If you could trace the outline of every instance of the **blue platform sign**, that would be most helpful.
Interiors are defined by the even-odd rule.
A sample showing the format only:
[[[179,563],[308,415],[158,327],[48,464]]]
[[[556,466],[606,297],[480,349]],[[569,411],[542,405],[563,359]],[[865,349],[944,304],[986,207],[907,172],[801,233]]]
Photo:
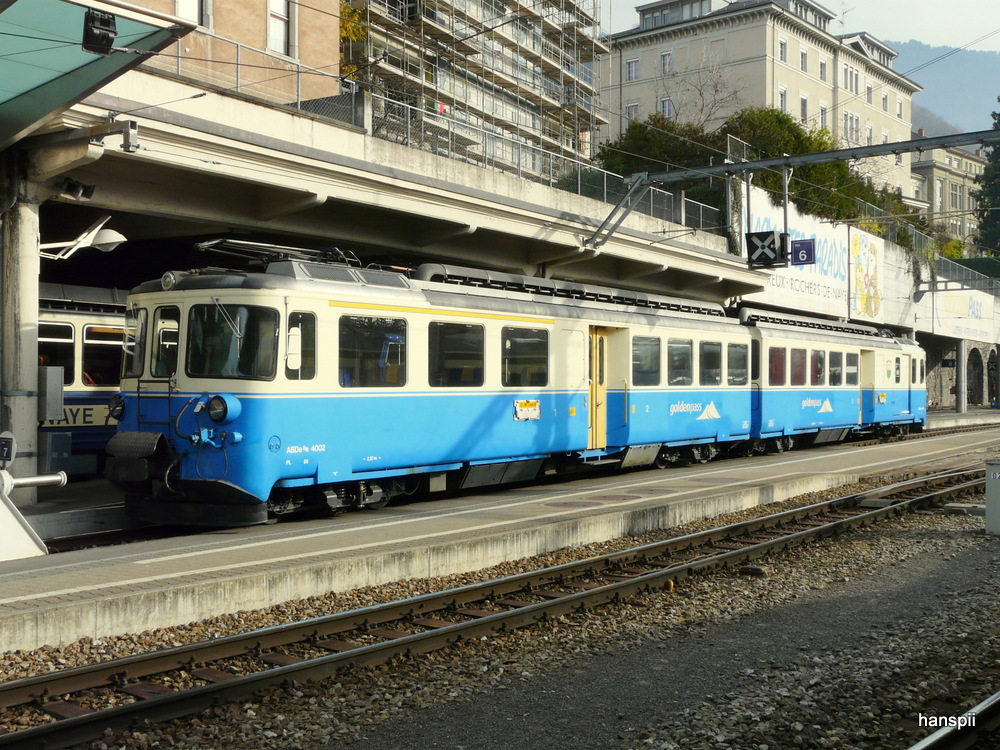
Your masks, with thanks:
[[[791,265],[807,265],[816,263],[815,240],[811,239],[793,240],[791,243]]]

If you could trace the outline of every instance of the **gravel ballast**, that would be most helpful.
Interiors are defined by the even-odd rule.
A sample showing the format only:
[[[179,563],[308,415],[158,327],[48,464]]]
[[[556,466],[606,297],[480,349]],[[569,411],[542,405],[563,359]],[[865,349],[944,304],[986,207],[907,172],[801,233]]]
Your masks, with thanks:
[[[443,652],[343,675],[319,684],[293,685],[267,692],[257,700],[221,706],[194,718],[106,737],[87,748],[394,748],[665,748],[906,747],[922,734],[907,733],[928,697],[947,696],[952,687],[1000,664],[1000,639],[995,638],[1000,542],[983,534],[982,516],[913,515],[763,561],[764,575],[725,573],[682,581],[673,594],[644,595],[629,602],[465,644]],[[179,628],[0,657],[6,679],[283,621],[352,608],[564,560],[573,553],[567,551],[497,567],[479,575],[415,581],[291,603],[264,611],[227,616]],[[995,675],[982,681],[981,697],[1000,688]],[[613,548],[611,543],[586,549],[584,556]]]

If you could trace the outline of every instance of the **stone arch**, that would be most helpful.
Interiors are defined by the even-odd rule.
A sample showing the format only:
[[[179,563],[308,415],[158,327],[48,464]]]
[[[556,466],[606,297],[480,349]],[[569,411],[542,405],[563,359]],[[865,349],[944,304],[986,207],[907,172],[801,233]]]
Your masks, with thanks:
[[[967,384],[967,403],[971,405],[982,405],[984,402],[984,381],[985,369],[982,354],[978,348],[971,348],[968,353],[966,374]]]

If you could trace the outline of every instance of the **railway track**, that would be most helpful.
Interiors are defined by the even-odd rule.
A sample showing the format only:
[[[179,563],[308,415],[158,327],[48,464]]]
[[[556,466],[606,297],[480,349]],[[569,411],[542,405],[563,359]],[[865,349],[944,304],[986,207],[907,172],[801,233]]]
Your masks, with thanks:
[[[987,740],[992,741],[991,747],[997,747],[997,732],[1000,727],[1000,693],[995,693],[961,715],[955,717],[956,723],[952,726],[947,726],[936,731],[912,746],[908,750],[965,750],[969,748],[982,747]]]
[[[739,565],[777,551],[901,513],[910,508],[940,502],[978,490],[984,482],[981,465],[921,478],[756,519],[580,561],[405,600],[0,684],[0,718],[31,715],[38,725],[0,736],[0,748],[60,748],[99,737],[108,728],[123,729],[138,721],[156,722],[193,714],[217,702],[242,699],[269,685],[314,679],[360,666],[382,664],[399,655],[412,655],[442,649],[466,639],[520,627],[621,600],[649,590],[672,590],[676,580],[722,567]]]

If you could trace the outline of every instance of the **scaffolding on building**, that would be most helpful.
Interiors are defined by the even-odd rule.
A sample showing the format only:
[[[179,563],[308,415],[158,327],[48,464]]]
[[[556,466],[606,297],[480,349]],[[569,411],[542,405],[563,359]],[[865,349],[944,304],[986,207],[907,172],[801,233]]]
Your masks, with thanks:
[[[462,148],[464,160],[518,173],[548,171],[552,166],[538,161],[540,150],[589,163],[594,132],[605,121],[595,108],[594,60],[608,49],[599,41],[598,0],[355,0],[354,7],[363,12],[368,33],[349,48],[343,62],[380,98],[382,110],[372,115],[388,129],[420,140],[422,149],[444,136],[438,123],[440,117],[469,126],[466,133],[448,129],[449,149]],[[402,127],[393,127],[394,102],[427,114],[416,129],[411,119]],[[483,132],[503,137],[482,139]],[[517,143],[536,148],[516,148]]]

